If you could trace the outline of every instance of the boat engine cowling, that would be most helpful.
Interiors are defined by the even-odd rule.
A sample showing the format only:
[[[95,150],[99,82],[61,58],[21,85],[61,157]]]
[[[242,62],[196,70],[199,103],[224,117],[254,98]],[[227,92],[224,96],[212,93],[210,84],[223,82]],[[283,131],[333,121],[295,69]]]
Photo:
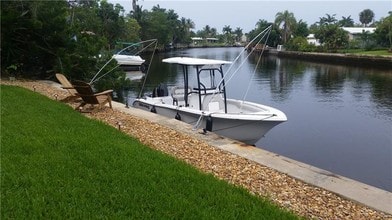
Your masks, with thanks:
[[[154,88],[152,96],[155,97],[159,97],[168,96],[168,89],[166,84],[161,83],[155,88]]]

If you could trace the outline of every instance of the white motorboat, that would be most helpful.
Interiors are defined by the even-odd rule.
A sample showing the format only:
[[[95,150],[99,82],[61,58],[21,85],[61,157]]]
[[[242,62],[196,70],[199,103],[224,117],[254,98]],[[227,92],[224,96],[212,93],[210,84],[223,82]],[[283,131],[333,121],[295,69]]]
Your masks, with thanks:
[[[88,83],[92,84],[99,80],[114,70],[115,68],[120,67],[127,72],[126,78],[132,79],[136,74],[140,80],[144,76],[144,72],[148,71],[148,65],[145,64],[145,60],[141,58],[138,54],[144,50],[154,44],[156,50],[157,41],[155,38],[150,40],[143,41],[136,43],[118,42],[123,45],[127,45],[127,46],[114,54],[99,70]],[[103,74],[100,72],[105,69],[105,68],[114,58],[117,62],[117,66],[109,71]],[[140,50],[136,52],[128,51],[131,47],[135,47],[136,46],[142,46]],[[146,46],[143,46],[144,42],[145,43],[150,43]]]
[[[145,63],[145,60],[140,57],[141,56],[135,55],[115,54],[114,56],[113,54],[113,59],[115,59],[120,67],[125,71],[140,71],[145,72],[147,67]]]
[[[190,124],[194,125],[194,128],[202,128],[204,132],[208,131],[253,145],[271,129],[275,126],[287,120],[286,116],[282,111],[268,106],[241,100],[229,99],[226,96],[226,89],[223,70],[222,66],[231,63],[229,61],[183,57],[174,57],[161,60],[162,62],[181,65],[183,69],[184,79],[184,84],[180,87],[176,86],[170,89],[170,95],[167,88],[162,85],[155,89],[152,95],[141,98],[137,98],[133,103],[134,107],[159,114],[171,118],[175,118]],[[193,66],[195,70],[194,76],[190,75],[190,70]],[[192,87],[190,79],[195,79],[196,83]]]
[[[113,57],[117,62],[120,65],[137,66],[143,65],[142,64],[146,61],[139,56],[137,55],[132,55],[118,54],[114,54]]]

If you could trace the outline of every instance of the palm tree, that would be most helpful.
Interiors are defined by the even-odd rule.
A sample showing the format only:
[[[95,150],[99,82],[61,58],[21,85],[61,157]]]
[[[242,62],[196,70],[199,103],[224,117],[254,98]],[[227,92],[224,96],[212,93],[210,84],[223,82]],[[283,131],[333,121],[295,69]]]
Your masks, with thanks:
[[[183,43],[190,43],[191,28],[192,29],[194,28],[194,24],[192,20],[191,19],[187,19],[183,17],[182,17],[179,24],[180,40]]]
[[[231,33],[232,35],[232,29],[229,25],[225,25],[222,30],[224,34],[226,39],[226,43],[232,43],[232,38]]]
[[[320,21],[318,22],[320,25],[331,24],[335,24],[337,21],[336,17],[335,19],[336,14],[330,15],[331,14],[326,14],[326,17],[320,17]]]
[[[136,20],[140,25],[144,25],[141,23],[143,23],[142,21],[143,13],[142,6],[137,5],[137,0],[132,0],[132,10],[128,16],[132,17],[132,18],[136,19]]]
[[[229,25],[225,25],[222,30],[224,34],[231,34],[232,33],[232,29]]]
[[[295,30],[293,32],[294,37],[299,37],[297,36],[303,37],[307,37],[309,35],[309,31],[307,23],[305,22],[301,19],[297,22],[297,24]]]
[[[211,27],[210,32],[211,37],[216,37],[218,35],[217,30],[216,28],[212,28]]]
[[[234,33],[236,36],[236,41],[239,42],[240,41],[243,34],[243,30],[239,27],[237,27],[234,32]]]
[[[286,43],[289,39],[291,34],[295,28],[296,22],[296,18],[295,20],[294,14],[286,10],[283,12],[278,12],[275,17],[275,22],[278,27],[282,26],[283,28],[283,42]]]
[[[204,37],[210,37],[211,35],[211,27],[208,25],[206,25],[203,29]]]
[[[269,22],[263,19],[259,19],[259,20],[256,24],[256,29],[263,30],[269,26],[270,25],[271,25]]]
[[[188,20],[187,18],[185,22],[186,24],[187,29],[188,27],[188,31],[190,31],[190,30],[195,28],[195,24],[192,20],[188,18]]]
[[[132,7],[134,12],[137,11],[137,0],[132,0]]]
[[[367,24],[368,24],[373,21],[373,19],[375,15],[373,11],[369,9],[366,9],[361,12],[360,11],[359,18],[360,21],[366,28]]]
[[[351,15],[347,17],[342,16],[342,18],[339,22],[339,25],[343,27],[352,27],[354,26],[354,22],[352,18],[351,19]]]

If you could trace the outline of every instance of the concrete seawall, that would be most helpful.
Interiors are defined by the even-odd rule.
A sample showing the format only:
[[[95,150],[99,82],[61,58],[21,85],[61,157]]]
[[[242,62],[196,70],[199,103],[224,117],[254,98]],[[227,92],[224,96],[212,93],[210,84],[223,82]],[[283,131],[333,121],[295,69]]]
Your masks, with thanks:
[[[292,58],[310,61],[319,62],[324,62],[336,64],[345,64],[359,66],[364,67],[368,67],[386,69],[392,69],[392,56],[378,56],[366,55],[346,54],[324,53],[301,52],[291,51],[279,51],[275,53],[269,53],[274,54],[280,57]]]

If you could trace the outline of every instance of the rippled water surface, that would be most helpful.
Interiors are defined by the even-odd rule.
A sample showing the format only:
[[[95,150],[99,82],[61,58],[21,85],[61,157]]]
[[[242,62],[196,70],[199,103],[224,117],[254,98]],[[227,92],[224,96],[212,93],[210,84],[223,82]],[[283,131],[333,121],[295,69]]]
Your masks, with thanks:
[[[243,53],[237,61],[245,63],[234,75],[229,72],[230,79],[227,83],[228,96],[232,98],[243,99],[275,107],[286,113],[288,121],[279,125],[273,129],[263,138],[257,142],[256,146],[288,157],[392,192],[392,70],[369,69],[350,66],[324,64],[308,62],[291,59],[283,59],[272,56],[264,56],[257,65],[259,57]],[[171,85],[181,84],[183,79],[180,69],[173,65],[159,63],[164,57],[179,56],[186,56],[233,61],[244,48],[205,48],[201,49],[188,49],[155,56],[147,78],[144,91],[149,92],[161,82]],[[142,82],[135,82],[132,90],[128,92],[129,103],[136,97],[140,90]],[[239,65],[234,65],[230,70],[236,70]]]

